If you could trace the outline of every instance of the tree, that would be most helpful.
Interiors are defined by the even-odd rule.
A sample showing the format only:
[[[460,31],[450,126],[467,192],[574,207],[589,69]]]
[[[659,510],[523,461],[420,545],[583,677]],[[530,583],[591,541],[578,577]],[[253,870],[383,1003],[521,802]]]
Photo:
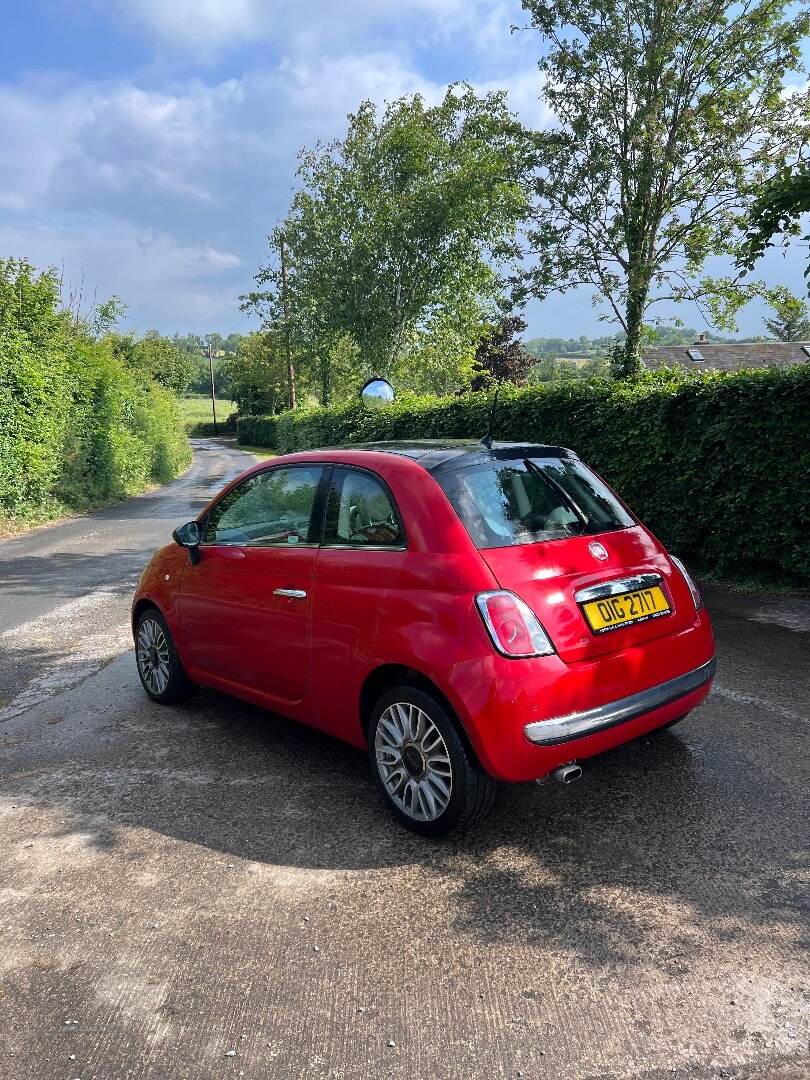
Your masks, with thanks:
[[[238,412],[243,415],[274,414],[285,408],[287,384],[284,350],[276,333],[264,331],[251,333],[241,338],[238,352],[221,361],[220,372],[221,380],[226,381],[232,398],[237,404]]]
[[[282,234],[286,245],[286,311],[280,260],[276,257],[257,274],[258,290],[242,299],[245,305],[259,310],[266,325],[282,325],[289,331],[305,366],[314,363],[328,375],[328,359],[337,341],[348,337],[357,347],[359,363],[367,374],[391,375],[397,361],[414,348],[415,337],[441,322],[440,309],[449,305],[468,309],[472,299],[484,302],[496,286],[492,268],[513,256],[516,226],[525,210],[523,143],[520,127],[509,113],[501,92],[478,97],[469,87],[452,87],[439,105],[429,108],[419,95],[391,102],[381,112],[368,100],[350,118],[345,139],[302,152],[299,159],[300,188],[284,223],[271,237],[271,250],[279,251]]]
[[[789,237],[801,235],[800,219],[803,214],[810,212],[810,162],[805,160],[797,163],[792,167],[786,166],[775,175],[762,190],[754,201],[748,220],[748,227],[739,262],[742,267],[750,270],[767,248],[772,246],[774,237],[781,234],[786,244]],[[810,258],[808,258],[804,274],[810,285]],[[804,235],[804,242],[810,242],[810,235]]]
[[[138,375],[143,378],[153,379],[178,396],[185,393],[195,376],[197,365],[193,355],[176,347],[170,339],[162,337],[157,331],[151,330],[139,339],[131,335],[111,335],[111,344],[114,354],[121,358]]]
[[[203,341],[206,348],[210,347],[214,355],[216,355],[224,350],[225,341],[220,333],[214,331],[203,336]]]
[[[439,296],[419,327],[412,329],[405,340],[392,369],[392,377],[398,389],[411,392],[444,395],[468,388],[474,371],[476,350],[484,327],[480,295],[471,289],[457,295]]]
[[[528,381],[532,383],[543,382],[568,382],[580,379],[585,379],[599,377],[606,377],[609,373],[609,366],[606,358],[597,356],[580,364],[568,360],[545,357],[533,364],[528,374]]]
[[[506,381],[518,384],[525,382],[534,359],[526,350],[518,336],[526,331],[528,325],[521,315],[505,315],[497,324],[487,327],[478,344],[475,355],[475,366],[471,386],[472,390],[484,390],[494,381]]]
[[[791,294],[788,289],[774,290],[768,304],[775,313],[775,318],[764,320],[769,333],[779,341],[810,341],[810,306],[806,301]]]
[[[536,135],[536,213],[530,232],[538,264],[529,274],[529,289],[540,296],[582,285],[591,285],[627,335],[618,364],[623,375],[637,372],[644,315],[655,302],[693,300],[723,323],[753,290],[699,277],[708,256],[735,253],[739,246],[741,217],[756,192],[787,156],[796,153],[806,132],[807,93],[782,94],[784,73],[801,70],[800,42],[810,23],[806,5],[788,18],[788,0],[650,0],[522,0],[534,26],[550,46],[539,64],[545,101],[559,126]]]

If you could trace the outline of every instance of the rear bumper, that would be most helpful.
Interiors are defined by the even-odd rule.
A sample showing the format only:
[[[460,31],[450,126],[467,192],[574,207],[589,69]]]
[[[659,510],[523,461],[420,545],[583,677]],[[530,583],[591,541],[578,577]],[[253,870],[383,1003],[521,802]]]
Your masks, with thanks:
[[[716,657],[685,674],[642,691],[587,710],[528,724],[524,728],[524,734],[529,741],[540,746],[554,746],[574,741],[595,733],[611,728],[686,698],[713,678],[716,670]]]
[[[697,708],[710,691],[714,670],[715,647],[709,615],[701,608],[692,625],[680,631],[586,661],[566,663],[557,655],[514,660],[495,653],[454,666],[443,686],[485,770],[498,779],[514,782],[531,781],[574,759],[581,761],[644,735]]]

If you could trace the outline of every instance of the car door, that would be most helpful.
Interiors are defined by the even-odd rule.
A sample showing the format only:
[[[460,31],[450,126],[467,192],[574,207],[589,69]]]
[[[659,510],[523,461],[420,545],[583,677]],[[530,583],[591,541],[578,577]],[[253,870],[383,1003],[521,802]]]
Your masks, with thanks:
[[[199,562],[187,567],[181,583],[179,605],[182,630],[190,663],[202,674],[269,695],[281,703],[301,701],[309,678],[309,643],[312,590],[320,538],[322,501],[325,496],[326,471],[323,465],[272,466],[250,476],[226,494],[205,516]]]
[[[326,504],[323,540],[316,568],[316,593],[313,606],[312,660],[313,664],[313,697],[316,701],[320,727],[343,738],[351,738],[356,717],[358,678],[381,635],[387,634],[386,620],[390,618],[389,602],[391,590],[399,586],[407,553],[405,526],[390,490],[380,476],[364,468],[334,465]]]

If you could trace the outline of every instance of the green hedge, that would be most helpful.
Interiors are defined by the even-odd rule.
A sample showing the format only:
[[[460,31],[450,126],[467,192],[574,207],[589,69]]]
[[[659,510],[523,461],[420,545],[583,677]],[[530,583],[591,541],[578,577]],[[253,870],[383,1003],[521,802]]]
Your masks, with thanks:
[[[187,434],[191,437],[214,437],[218,435],[232,435],[236,433],[236,412],[229,415],[224,421],[218,421],[216,425],[212,421],[198,421],[187,426]]]
[[[265,447],[272,449],[278,449],[276,426],[277,416],[238,416],[236,424],[237,432],[237,441],[243,445]]]
[[[59,308],[59,290],[53,274],[37,274],[28,264],[15,260],[0,260],[0,516],[19,519],[38,519],[66,511],[98,505],[170,479],[190,462],[190,453],[174,396],[149,377],[138,374],[116,355],[109,340],[98,340]]]
[[[696,376],[671,370],[647,375],[635,382],[579,381],[503,391],[496,414],[495,438],[568,445],[612,484],[634,510],[667,545],[699,568],[730,576],[780,577],[810,583],[810,365],[787,370],[769,369],[730,374],[709,372]],[[404,401],[370,414],[358,406],[288,412],[275,417],[245,417],[238,420],[238,441],[285,451],[357,441],[420,438],[465,438],[481,436],[486,430],[490,396],[472,393],[461,397]]]

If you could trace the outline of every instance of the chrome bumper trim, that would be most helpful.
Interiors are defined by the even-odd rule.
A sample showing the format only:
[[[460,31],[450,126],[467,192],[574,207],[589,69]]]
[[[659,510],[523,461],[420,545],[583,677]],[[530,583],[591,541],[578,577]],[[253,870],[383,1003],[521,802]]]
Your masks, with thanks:
[[[636,590],[648,588],[661,584],[662,578],[661,573],[644,573],[620,579],[615,579],[579,590],[574,594],[574,598],[577,603],[587,602],[593,600],[631,592]]]
[[[627,697],[581,712],[528,724],[523,728],[527,739],[537,745],[549,746],[568,742],[623,723],[675,701],[700,687],[713,677],[716,669],[716,656],[709,662],[681,676]]]

